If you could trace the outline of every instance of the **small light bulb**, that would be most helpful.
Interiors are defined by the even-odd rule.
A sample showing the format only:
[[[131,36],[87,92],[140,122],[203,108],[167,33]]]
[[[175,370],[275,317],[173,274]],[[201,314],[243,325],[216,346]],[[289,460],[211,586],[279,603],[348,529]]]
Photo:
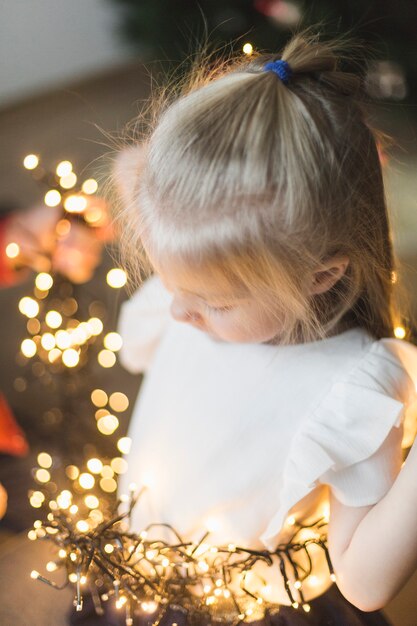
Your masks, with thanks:
[[[96,180],[91,178],[92,179],[87,179],[82,185],[82,191],[87,194],[93,194],[96,192],[98,188],[98,184]]]
[[[25,169],[32,170],[36,168],[38,166],[39,162],[39,158],[37,155],[33,154],[29,154],[24,158],[23,163]]]
[[[7,257],[11,259],[17,258],[20,253],[20,248],[18,244],[14,242],[12,242],[7,245],[5,250],[6,254]]]
[[[71,162],[69,161],[61,161],[56,168],[56,173],[58,177],[62,177],[67,175],[71,172],[73,167]]]
[[[108,285],[113,288],[122,288],[126,284],[127,280],[127,274],[123,269],[119,268],[112,268],[107,274],[106,280]]]
[[[54,207],[59,205],[61,201],[61,195],[59,191],[54,189],[52,189],[47,192],[44,197],[44,201],[46,205],[50,207]]]

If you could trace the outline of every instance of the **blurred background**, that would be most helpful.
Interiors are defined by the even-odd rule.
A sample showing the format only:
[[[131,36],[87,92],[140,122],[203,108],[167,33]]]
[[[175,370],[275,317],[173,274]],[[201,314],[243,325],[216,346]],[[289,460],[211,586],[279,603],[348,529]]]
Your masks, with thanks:
[[[31,570],[42,567],[46,549],[41,542],[31,542],[28,534],[45,498],[59,500],[66,480],[78,480],[80,494],[89,492],[91,479],[111,503],[129,442],[126,436],[131,409],[142,379],[125,372],[116,359],[121,340],[116,334],[118,310],[126,296],[126,276],[117,269],[115,250],[105,207],[100,199],[100,181],[104,177],[113,139],[137,114],[149,94],[152,78],[183,71],[198,42],[205,38],[220,50],[234,49],[249,56],[253,49],[275,52],[287,41],[293,28],[321,22],[323,34],[349,33],[362,42],[371,61],[366,82],[375,124],[394,140],[381,154],[396,251],[400,264],[397,278],[409,293],[410,315],[398,332],[414,337],[417,308],[417,182],[415,177],[417,105],[417,4],[406,0],[314,0],[79,0],[1,0],[0,5],[0,222],[12,229],[17,248],[8,248],[0,300],[1,313],[0,402],[0,480],[8,494],[7,512],[0,523],[1,624],[42,626],[66,624],[64,607],[70,604],[71,594],[57,592],[28,578]],[[395,626],[415,626],[417,610],[417,577],[413,578],[385,611]],[[15,594],[9,592],[11,577],[18,592],[31,600],[17,612]],[[92,525],[100,519],[92,499],[88,516]]]

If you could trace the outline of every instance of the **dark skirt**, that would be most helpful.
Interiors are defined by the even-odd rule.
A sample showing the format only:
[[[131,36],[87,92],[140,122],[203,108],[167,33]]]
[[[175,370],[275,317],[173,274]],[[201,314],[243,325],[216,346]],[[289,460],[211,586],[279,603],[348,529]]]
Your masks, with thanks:
[[[307,614],[302,608],[296,609],[289,606],[281,606],[278,613],[268,615],[261,620],[250,622],[251,626],[394,626],[384,615],[383,611],[364,612],[351,604],[342,594],[334,583],[325,593],[309,602],[311,609]],[[100,617],[96,613],[90,596],[85,596],[83,611],[77,612],[73,609],[69,617],[69,624],[80,626],[125,626],[125,618],[123,612],[117,611],[112,603],[104,603],[105,615]],[[175,623],[179,626],[187,626],[187,617],[182,611],[170,608],[160,620],[159,626],[171,626]],[[133,626],[152,626],[152,617],[134,617]],[[209,626],[209,623],[205,622],[200,626]],[[216,622],[211,623],[216,626]]]

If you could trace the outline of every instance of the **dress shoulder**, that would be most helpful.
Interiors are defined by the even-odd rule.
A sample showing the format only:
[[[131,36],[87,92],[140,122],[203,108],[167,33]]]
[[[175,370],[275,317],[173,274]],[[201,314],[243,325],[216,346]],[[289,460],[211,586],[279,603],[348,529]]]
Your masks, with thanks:
[[[141,286],[130,299],[122,304],[119,319],[118,330],[123,340],[123,346],[120,352],[120,361],[127,370],[133,373],[143,372],[147,370],[151,362],[156,349],[170,321],[170,307],[172,296],[165,288],[157,275],[151,275]]]
[[[402,448],[411,444],[416,428],[417,347],[410,343],[399,339],[387,338],[370,342],[365,351],[346,372],[333,381],[328,391],[301,422],[298,430],[293,438],[284,468],[283,481],[279,499],[279,508],[260,538],[267,547],[273,546],[273,541],[281,529],[287,512],[319,484],[328,484],[343,503],[352,506],[363,506],[376,503],[388,491],[401,468],[402,460]]]

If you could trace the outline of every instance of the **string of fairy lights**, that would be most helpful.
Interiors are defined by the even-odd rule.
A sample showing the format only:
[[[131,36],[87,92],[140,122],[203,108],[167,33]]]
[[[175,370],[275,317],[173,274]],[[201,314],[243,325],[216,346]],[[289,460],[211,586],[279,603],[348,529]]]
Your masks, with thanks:
[[[258,620],[279,610],[281,605],[271,598],[269,582],[257,571],[257,564],[263,563],[279,572],[290,607],[308,612],[312,609],[303,592],[318,576],[313,567],[318,551],[324,555],[328,580],[336,581],[327,547],[326,515],[306,526],[289,517],[293,530],[288,541],[278,545],[274,551],[252,549],[230,543],[224,546],[213,545],[209,540],[210,530],[203,530],[199,542],[185,540],[170,524],[155,522],[137,533],[130,531],[132,508],[140,505],[140,498],[148,486],[144,484],[139,491],[135,485],[115,502],[117,476],[127,472],[131,439],[123,435],[117,438],[115,457],[102,459],[92,455],[86,462],[66,463],[56,462],[56,456],[45,451],[39,453],[33,474],[37,487],[29,491],[29,504],[44,514],[44,520],[37,519],[28,533],[29,540],[49,539],[57,548],[56,558],[47,563],[45,576],[34,569],[30,576],[58,589],[71,584],[75,590],[75,610],[83,610],[83,589],[89,589],[98,614],[103,614],[105,602],[112,602],[117,610],[124,612],[126,626],[132,626],[136,612],[151,617],[153,626],[157,626],[168,610],[173,607],[183,612],[190,626],[217,620],[234,625]],[[91,378],[85,375],[85,368],[94,361],[103,370],[113,368],[123,341],[117,332],[105,330],[105,305],[95,299],[89,304],[88,315],[83,315],[72,282],[51,270],[36,273],[32,291],[20,299],[18,309],[26,320],[27,335],[20,343],[19,362],[49,389],[57,376],[72,377],[74,373],[84,373],[83,382],[89,384]],[[80,220],[92,229],[101,226],[104,220],[102,204],[87,201],[98,192],[98,183],[92,177],[80,182],[69,161],[61,161],[52,172],[41,166],[39,156],[32,154],[25,157],[24,165],[45,188],[44,201],[48,207],[62,207],[62,216],[56,226],[56,238],[67,236],[74,220]],[[106,437],[117,436],[121,416],[129,407],[129,398],[121,391],[106,392],[101,386],[89,389],[89,406],[98,432]],[[122,289],[128,280],[122,268],[111,268],[105,277],[110,289]],[[20,252],[18,243],[10,242],[5,253],[18,263]],[[66,571],[65,583],[61,586],[49,578],[58,568]],[[171,540],[152,537],[152,529],[168,529]],[[25,391],[29,374],[18,377],[15,382],[16,390]],[[397,328],[395,335],[402,339],[404,328]],[[60,472],[60,476],[53,480],[52,475]]]
[[[29,534],[30,539],[50,539],[57,545],[57,558],[46,565],[47,572],[53,572],[59,568],[65,568],[67,579],[61,587],[34,569],[30,576],[55,588],[62,588],[68,584],[75,585],[74,607],[80,612],[83,606],[82,589],[89,585],[98,614],[104,614],[103,603],[113,601],[116,609],[125,613],[125,626],[131,626],[138,609],[142,615],[151,616],[153,626],[157,626],[168,610],[173,607],[183,612],[190,626],[200,624],[212,619],[234,625],[262,619],[268,613],[280,612],[280,604],[268,601],[269,582],[254,572],[258,561],[279,569],[290,604],[295,609],[302,608],[307,614],[312,607],[304,600],[303,585],[308,578],[314,578],[313,549],[320,549],[324,553],[330,579],[334,581],[335,577],[326,544],[326,534],[323,529],[329,520],[323,517],[306,526],[292,520],[294,531],[288,542],[278,545],[274,551],[249,549],[238,545],[216,546],[209,543],[209,531],[204,532],[198,542],[185,541],[171,525],[163,523],[150,524],[139,533],[130,533],[129,524],[132,511],[147,487],[137,490],[136,485],[131,485],[129,495],[120,496],[112,513],[102,514],[98,508],[99,500],[95,495],[84,496],[81,505],[74,503],[75,495],[71,490],[64,490],[45,507],[49,510],[45,521],[37,520]],[[150,539],[150,530],[156,527],[169,528],[172,540]],[[89,489],[92,485],[82,484],[82,473],[78,478],[78,488]],[[260,585],[247,584],[251,576],[259,579]],[[126,502],[127,510],[120,514],[120,504]],[[297,559],[298,554],[304,554],[304,565]],[[295,579],[291,585],[289,571]]]
[[[56,419],[61,422],[70,421],[75,416],[68,411],[71,397],[67,390],[75,391],[77,405],[86,386],[90,411],[94,416],[97,432],[108,437],[116,433],[120,424],[120,417],[129,407],[128,397],[121,391],[107,392],[99,388],[89,388],[91,376],[83,370],[94,361],[106,371],[117,363],[117,353],[122,346],[122,339],[116,331],[105,332],[106,306],[95,298],[88,305],[89,316],[84,318],[74,285],[65,277],[52,271],[42,271],[35,275],[32,292],[20,299],[18,306],[20,312],[27,320],[26,325],[27,335],[21,342],[17,361],[24,369],[24,374],[14,380],[16,391],[26,392],[31,378],[38,380],[49,391],[56,390],[57,385],[65,407],[54,406],[46,412],[47,424]],[[45,188],[44,205],[52,207],[61,206],[62,214],[55,227],[57,239],[67,236],[75,220],[82,220],[90,229],[106,225],[103,203],[93,201],[99,186],[94,178],[88,178],[80,183],[70,161],[60,161],[53,172],[42,166],[38,155],[30,154],[24,158],[23,164]],[[77,482],[81,490],[93,488],[95,482],[102,494],[115,494],[117,487],[116,476],[127,470],[127,464],[121,455],[129,453],[130,439],[124,436],[117,438],[117,454],[104,462],[96,458],[89,458],[85,471],[81,472],[76,464],[68,463],[65,468],[65,478]],[[38,467],[33,468],[33,476],[39,487],[29,491],[29,500],[32,507],[39,508],[58,491],[58,485],[51,480],[51,468],[62,465],[62,459],[43,450],[37,457]],[[124,269],[113,267],[106,273],[106,284],[113,290],[120,290],[128,282]],[[21,251],[17,242],[8,242],[6,254],[18,267]],[[90,519],[99,519],[102,513],[92,506]],[[86,505],[96,502],[91,495]],[[55,501],[63,503],[63,494]]]

